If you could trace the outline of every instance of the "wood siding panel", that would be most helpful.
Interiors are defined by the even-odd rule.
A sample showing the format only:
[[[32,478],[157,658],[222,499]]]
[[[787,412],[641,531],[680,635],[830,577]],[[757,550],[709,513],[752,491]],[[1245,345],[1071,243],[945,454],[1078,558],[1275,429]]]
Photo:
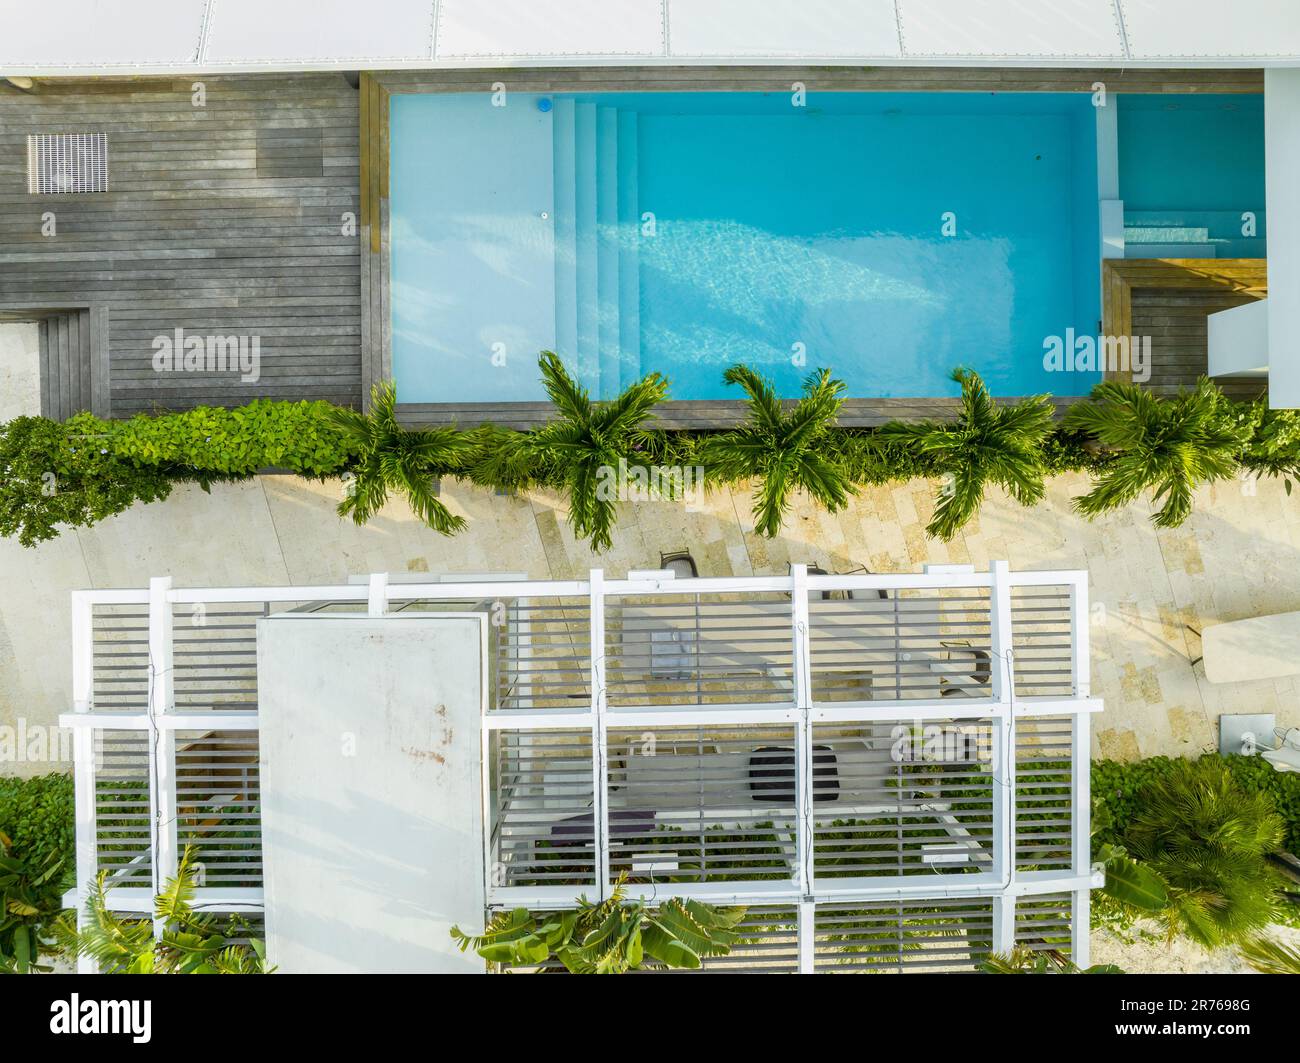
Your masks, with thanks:
[[[343,234],[343,214],[358,211],[358,95],[341,74],[205,77],[206,107],[191,105],[192,79],[106,79],[95,82],[43,82],[37,94],[0,93],[0,302],[4,307],[79,306],[77,314],[49,322],[48,337],[67,337],[72,347],[49,342],[48,364],[59,373],[55,409],[90,408],[97,394],[116,417],[158,408],[181,409],[204,403],[235,405],[260,397],[324,399],[356,405],[361,387],[360,259],[357,237]],[[30,196],[26,190],[26,136],[32,133],[107,132],[110,192],[75,196]],[[256,335],[260,338],[261,378],[243,383],[235,373],[155,373],[153,339],[179,327],[194,335]],[[40,231],[42,211],[56,213],[58,235],[46,238]]]

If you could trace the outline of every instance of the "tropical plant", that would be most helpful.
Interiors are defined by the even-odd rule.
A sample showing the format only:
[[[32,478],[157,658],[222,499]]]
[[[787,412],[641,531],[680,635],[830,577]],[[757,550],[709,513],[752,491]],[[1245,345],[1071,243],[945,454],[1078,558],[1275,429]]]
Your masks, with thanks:
[[[992,954],[980,964],[980,970],[985,973],[1002,974],[1125,974],[1121,968],[1109,964],[1095,965],[1082,969],[1068,960],[1063,954],[1053,951],[1039,951],[1017,948],[1007,955]]]
[[[1241,467],[1255,477],[1266,476],[1282,479],[1287,496],[1292,493],[1294,483],[1300,480],[1300,411],[1289,409],[1270,409],[1267,399],[1261,398],[1250,404],[1235,404],[1237,420],[1248,441],[1241,455]]]
[[[441,476],[459,473],[469,464],[476,452],[475,439],[453,427],[413,430],[404,428],[396,419],[396,386],[390,381],[377,383],[372,391],[370,412],[364,414],[341,408],[331,408],[328,418],[356,455],[344,499],[337,508],[340,515],[349,516],[358,524],[364,525],[383,507],[391,490],[406,496],[413,513],[429,527],[448,536],[466,527],[464,518],[453,514],[438,497],[438,483]]]
[[[1149,488],[1160,507],[1151,519],[1157,528],[1178,527],[1190,514],[1194,490],[1200,485],[1229,478],[1235,474],[1242,449],[1249,440],[1248,424],[1230,415],[1230,407],[1217,387],[1203,377],[1194,389],[1165,400],[1127,381],[1106,381],[1094,387],[1090,401],[1077,403],[1065,414],[1064,427],[1091,434],[1114,454],[1094,475],[1093,489],[1074,500],[1075,509],[1090,518],[1126,505]]]
[[[729,483],[757,480],[752,509],[757,533],[771,538],[777,535],[794,491],[801,488],[830,512],[842,510],[855,489],[844,465],[835,458],[829,447],[846,386],[824,369],[811,373],[803,383],[802,397],[787,411],[770,382],[746,366],[736,365],[725,371],[725,382],[740,386],[747,394],[748,416],[745,424],[704,440],[699,451],[710,480]]]
[[[1171,939],[1181,932],[1208,949],[1244,943],[1277,917],[1277,882],[1266,858],[1283,840],[1283,822],[1266,793],[1248,793],[1237,785],[1221,760],[1177,761],[1169,775],[1152,783],[1143,793],[1141,804],[1123,836],[1128,853],[1165,883],[1169,902],[1158,915]]]
[[[1108,806],[1099,800],[1094,800],[1091,820],[1094,845],[1093,859],[1104,867],[1105,877],[1103,891],[1110,897],[1124,905],[1149,913],[1162,912],[1170,902],[1165,882],[1155,871],[1133,859],[1122,844],[1111,842],[1097,843],[1097,836],[1110,832],[1112,821]]]
[[[63,861],[56,853],[50,852],[40,861],[15,856],[12,840],[0,831],[0,969],[21,973],[51,970],[38,962],[39,955],[48,949],[52,925],[62,908],[58,887]]]
[[[1243,957],[1257,972],[1268,974],[1300,974],[1300,949],[1286,945],[1276,940],[1257,937],[1247,941],[1239,947]]]
[[[561,490],[567,498],[569,522],[578,538],[590,540],[592,548],[599,552],[610,548],[619,494],[616,479],[632,469],[642,468],[660,442],[651,422],[653,408],[667,396],[667,379],[654,372],[626,387],[615,399],[594,402],[585,388],[575,381],[555,352],[543,351],[539,363],[545,388],[557,415],[535,431],[507,440],[499,430],[491,437],[499,452],[481,456],[472,475],[479,481],[502,487],[516,487],[530,482],[543,483]]]
[[[699,901],[672,899],[652,908],[643,901],[626,900],[626,874],[620,877],[608,899],[597,903],[580,896],[577,910],[536,915],[523,908],[497,913],[480,936],[470,936],[454,926],[450,933],[463,952],[471,949],[490,963],[548,969],[555,961],[573,974],[616,974],[647,968],[700,968],[703,958],[726,955],[739,936],[735,930],[746,909],[719,909]]]
[[[932,463],[934,471],[945,478],[927,533],[948,541],[975,515],[990,484],[1001,486],[1022,506],[1039,502],[1045,493],[1042,448],[1051,426],[1052,408],[1045,396],[1035,396],[1011,405],[997,406],[980,376],[969,369],[957,368],[951,376],[962,388],[958,417],[955,422],[891,422],[880,429],[883,437],[906,444]]]
[[[93,883],[82,926],[67,912],[58,925],[59,937],[66,953],[73,957],[89,957],[103,973],[146,974],[268,974],[263,941],[251,938],[246,945],[229,939],[247,930],[247,924],[234,915],[223,918],[193,909],[196,886],[191,849],[187,849],[178,867],[178,872],[155,898],[154,920],[123,917],[108,907],[105,872]],[[155,939],[154,921],[163,924],[162,934]]]

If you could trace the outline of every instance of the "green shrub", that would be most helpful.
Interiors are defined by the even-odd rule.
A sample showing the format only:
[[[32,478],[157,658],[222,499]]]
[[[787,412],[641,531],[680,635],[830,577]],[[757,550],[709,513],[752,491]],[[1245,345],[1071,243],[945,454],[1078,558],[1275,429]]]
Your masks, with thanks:
[[[0,536],[16,536],[25,547],[57,537],[57,525],[88,526],[127,509],[136,502],[150,502],[167,498],[173,478],[159,468],[141,467],[114,454],[98,434],[87,435],[45,418],[19,417],[0,426]]]
[[[1092,762],[1091,785],[1093,797],[1105,805],[1110,814],[1111,826],[1097,834],[1096,843],[1120,844],[1141,805],[1139,794],[1154,783],[1168,780],[1182,761],[1166,757],[1154,757],[1130,763],[1102,760]],[[1222,761],[1239,787],[1247,793],[1267,792],[1284,822],[1285,830],[1283,848],[1300,857],[1300,774],[1276,772],[1263,758],[1211,753],[1200,756],[1199,761]]]
[[[188,411],[160,416],[138,415],[126,421],[106,423],[82,414],[69,420],[68,428],[105,432],[112,452],[119,457],[144,466],[191,470],[216,477],[248,477],[265,468],[285,468],[307,476],[320,477],[342,472],[351,456],[346,438],[331,422],[332,405],[325,402],[288,402],[261,400],[236,408],[201,407]]]
[[[74,875],[75,847],[75,822],[73,780],[71,774],[52,773],[27,779],[0,778],[0,831],[11,839],[15,854],[40,864],[52,853],[64,859],[66,872]]]

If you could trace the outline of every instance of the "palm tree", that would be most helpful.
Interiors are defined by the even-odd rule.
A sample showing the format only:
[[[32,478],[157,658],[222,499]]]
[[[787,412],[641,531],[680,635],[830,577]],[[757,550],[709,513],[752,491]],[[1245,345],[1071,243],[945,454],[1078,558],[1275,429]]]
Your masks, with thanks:
[[[1281,844],[1285,827],[1268,794],[1241,790],[1222,761],[1207,758],[1196,762],[1178,761],[1168,777],[1155,781],[1141,793],[1140,809],[1123,835],[1127,851],[1166,883],[1169,904],[1158,916],[1171,938],[1182,932],[1208,949],[1247,942],[1277,915],[1276,879],[1265,858]]]
[[[699,453],[710,478],[722,482],[758,481],[752,506],[756,532],[769,538],[777,535],[794,490],[803,489],[831,513],[843,509],[854,489],[843,464],[830,453],[829,444],[843,398],[844,382],[831,378],[829,369],[816,370],[803,383],[803,395],[787,412],[770,382],[746,366],[738,364],[725,371],[725,382],[738,385],[746,392],[749,412],[746,424],[704,440]]]
[[[110,908],[107,897],[104,872],[93,885],[86,907],[84,925],[79,928],[71,913],[66,913],[56,928],[64,951],[72,957],[89,956],[104,973],[141,974],[249,974],[268,973],[263,942],[252,938],[247,945],[229,942],[230,936],[248,929],[235,915],[223,919],[193,910],[196,887],[191,850],[186,849],[176,874],[156,897],[154,919],[165,926],[160,938],[155,938],[153,919],[124,917]]]
[[[337,508],[341,517],[350,515],[356,524],[364,525],[383,507],[391,490],[405,495],[414,514],[430,527],[448,536],[464,528],[465,519],[451,513],[436,495],[440,476],[460,472],[473,457],[478,447],[473,437],[452,427],[408,431],[398,423],[395,412],[396,390],[392,381],[376,383],[372,391],[371,408],[367,415],[344,409],[330,410],[330,422],[347,440],[356,457],[346,497]]]
[[[727,955],[739,936],[734,929],[746,913],[744,908],[721,909],[693,900],[669,899],[653,909],[643,901],[626,901],[626,874],[622,874],[607,899],[597,903],[580,896],[577,910],[535,916],[524,908],[496,914],[480,937],[468,935],[455,926],[450,931],[462,952],[472,949],[489,963],[546,968],[556,962],[574,974],[619,974],[646,968],[700,969],[704,957]]]
[[[1090,401],[1077,403],[1069,410],[1064,421],[1065,428],[1090,433],[1115,454],[1095,475],[1093,489],[1074,500],[1075,508],[1089,518],[1129,504],[1145,490],[1154,490],[1153,501],[1164,502],[1151,519],[1157,528],[1178,527],[1191,512],[1193,492],[1198,485],[1233,477],[1250,427],[1229,417],[1221,391],[1204,377],[1194,389],[1165,400],[1127,381],[1106,381],[1094,387]]]
[[[612,490],[612,477],[626,469],[641,466],[658,443],[656,431],[648,424],[653,409],[667,394],[668,382],[661,374],[651,373],[626,388],[615,400],[594,402],[586,389],[574,381],[555,352],[543,351],[539,361],[545,388],[558,414],[539,429],[507,439],[495,435],[493,445],[501,448],[495,453],[481,457],[475,468],[475,477],[502,486],[516,486],[530,482],[549,484],[566,493],[571,525],[579,538],[588,538],[596,552],[610,548],[619,492]]]
[[[1268,974],[1300,974],[1300,949],[1274,940],[1262,938],[1254,938],[1242,945],[1241,952],[1246,961],[1258,972]]]
[[[1031,505],[1042,499],[1045,489],[1041,446],[1051,427],[1052,407],[1045,396],[1035,396],[1012,405],[997,406],[979,375],[960,367],[950,377],[962,386],[959,415],[956,422],[890,422],[879,430],[884,439],[907,444],[946,480],[927,530],[929,535],[950,541],[980,507],[988,484],[1001,486],[1022,505]]]

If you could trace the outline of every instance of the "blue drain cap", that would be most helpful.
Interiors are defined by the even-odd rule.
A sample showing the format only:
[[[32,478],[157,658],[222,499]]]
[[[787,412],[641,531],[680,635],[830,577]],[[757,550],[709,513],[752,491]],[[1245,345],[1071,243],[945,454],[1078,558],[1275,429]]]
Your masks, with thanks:
[[[546,97],[542,97],[537,102],[537,108],[544,113],[551,111],[553,105],[551,99]]]

